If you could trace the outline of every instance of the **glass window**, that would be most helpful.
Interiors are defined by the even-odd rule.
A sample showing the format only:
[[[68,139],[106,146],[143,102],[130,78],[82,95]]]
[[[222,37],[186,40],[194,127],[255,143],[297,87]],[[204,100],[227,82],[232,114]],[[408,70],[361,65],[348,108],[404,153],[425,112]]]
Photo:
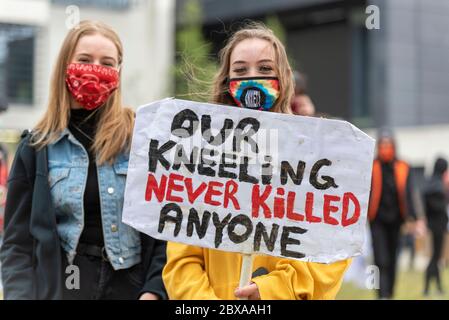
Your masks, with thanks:
[[[0,97],[5,97],[9,104],[20,104],[31,105],[33,102],[33,76],[35,31],[35,27],[22,25],[4,24],[0,22]]]

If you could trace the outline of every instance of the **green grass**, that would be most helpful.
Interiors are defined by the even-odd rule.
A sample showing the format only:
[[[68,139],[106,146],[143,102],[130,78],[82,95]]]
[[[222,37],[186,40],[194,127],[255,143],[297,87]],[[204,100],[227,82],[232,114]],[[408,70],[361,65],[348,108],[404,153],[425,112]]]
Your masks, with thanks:
[[[403,300],[449,300],[449,269],[445,268],[441,273],[443,286],[445,290],[445,295],[438,295],[436,290],[435,283],[432,282],[429,297],[424,297],[422,293],[424,286],[424,272],[420,271],[406,271],[398,273],[396,283],[394,299]],[[376,290],[362,289],[348,282],[342,285],[341,289],[336,298],[338,300],[366,300],[377,299]]]

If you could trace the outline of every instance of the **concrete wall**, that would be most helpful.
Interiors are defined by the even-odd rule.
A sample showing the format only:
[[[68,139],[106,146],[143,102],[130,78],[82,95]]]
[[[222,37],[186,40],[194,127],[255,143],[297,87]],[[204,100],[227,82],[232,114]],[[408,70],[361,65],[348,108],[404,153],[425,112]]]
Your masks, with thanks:
[[[379,5],[380,11],[380,30],[368,30],[370,59],[367,68],[370,79],[370,106],[377,126],[389,126],[395,129],[400,155],[415,166],[424,166],[428,175],[436,157],[441,154],[449,159],[449,18],[449,1],[443,0],[370,0],[371,4]],[[375,137],[375,130],[365,130],[370,134]]]
[[[381,30],[368,32],[373,36],[374,41],[372,49],[383,55],[383,64],[374,61],[375,66],[382,69],[384,83],[378,83],[379,91],[374,90],[373,94],[385,95],[385,99],[374,97],[379,101],[384,101],[385,107],[380,106],[378,111],[384,113],[376,115],[378,119],[383,119],[385,124],[393,126],[406,126],[440,124],[449,124],[449,18],[449,2],[444,0],[376,0],[371,2],[380,6],[380,24]],[[385,84],[385,91],[381,88]]]

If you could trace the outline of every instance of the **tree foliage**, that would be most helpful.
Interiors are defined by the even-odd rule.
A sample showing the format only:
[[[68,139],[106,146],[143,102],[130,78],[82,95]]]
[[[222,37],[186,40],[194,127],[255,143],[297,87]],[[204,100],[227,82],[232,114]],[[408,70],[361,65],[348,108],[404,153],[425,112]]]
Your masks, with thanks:
[[[182,25],[181,29],[177,31],[176,38],[176,55],[175,78],[175,94],[177,98],[199,101],[207,101],[209,98],[209,94],[212,80],[217,70],[217,65],[216,58],[212,56],[212,44],[206,41],[202,32],[202,10],[200,5],[197,0],[188,0],[184,6],[181,17]]]

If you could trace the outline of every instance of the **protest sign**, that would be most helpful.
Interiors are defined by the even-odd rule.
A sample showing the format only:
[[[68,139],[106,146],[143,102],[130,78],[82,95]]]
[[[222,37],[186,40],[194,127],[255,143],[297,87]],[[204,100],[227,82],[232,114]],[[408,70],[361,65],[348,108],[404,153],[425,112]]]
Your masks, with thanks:
[[[137,113],[130,156],[124,203],[123,222],[155,238],[215,249],[250,254],[264,254],[307,261],[327,263],[348,258],[360,254],[363,242],[370,188],[374,140],[348,122],[257,111],[241,108],[173,99],[166,99],[140,107]]]

